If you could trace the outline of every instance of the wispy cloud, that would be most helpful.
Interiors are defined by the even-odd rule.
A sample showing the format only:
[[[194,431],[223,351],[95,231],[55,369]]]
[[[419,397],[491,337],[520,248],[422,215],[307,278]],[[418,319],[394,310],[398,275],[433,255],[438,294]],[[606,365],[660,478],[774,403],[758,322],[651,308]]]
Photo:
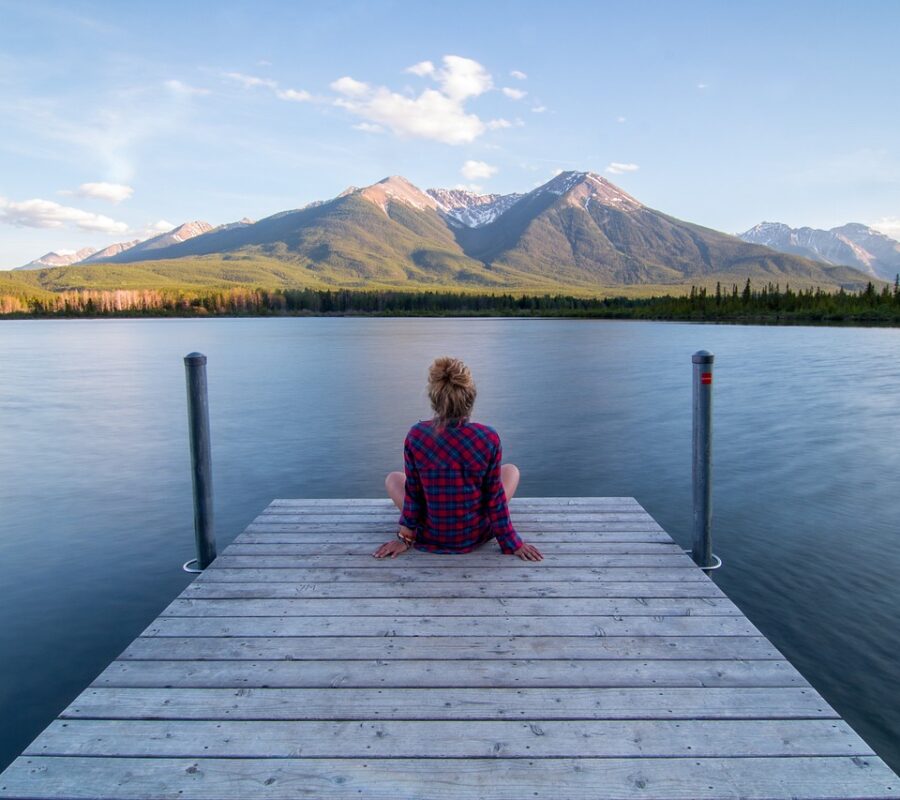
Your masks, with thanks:
[[[869,227],[873,228],[893,238],[900,240],[900,217],[896,217],[884,216],[873,222],[869,223]]]
[[[704,90],[708,88],[708,84],[700,82],[695,87],[699,90]]]
[[[498,172],[498,168],[483,161],[467,160],[463,165],[460,171],[464,178],[468,181],[473,181],[489,178]]]
[[[634,172],[639,169],[639,165],[632,163],[612,162],[606,167],[605,171],[610,174],[619,175]]]
[[[412,74],[422,77],[428,75],[432,75],[437,71],[432,61],[423,61],[407,68],[405,71]]]
[[[416,97],[392,91],[388,87],[371,85],[348,76],[342,77],[332,83],[331,88],[341,96],[334,100],[334,104],[374,125],[381,126],[400,136],[429,139],[452,145],[470,143],[490,129],[510,127],[511,123],[504,120],[483,121],[477,114],[467,112],[465,105],[467,101],[488,91],[493,85],[491,76],[483,66],[474,60],[448,54],[442,58],[443,67],[437,68],[431,61],[424,61],[407,68],[407,72],[434,80],[439,88],[427,88]]]
[[[547,111],[547,107],[543,105],[538,105],[531,108],[531,113],[544,113]]]
[[[225,78],[240,85],[245,89],[254,89],[261,88],[271,90],[278,99],[286,101],[299,102],[310,102],[313,98],[309,91],[290,88],[281,88],[277,80],[236,72],[222,73]]]
[[[104,200],[116,204],[128,199],[132,196],[134,191],[132,187],[124,184],[102,182],[82,183],[76,190],[63,190],[58,194],[69,195],[75,195],[87,198]]]
[[[523,80],[527,79],[527,74],[521,71],[517,70],[513,70],[508,74],[512,77],[518,80]]]
[[[384,133],[384,128],[380,125],[366,122],[362,122],[352,126],[354,129],[370,133]]]
[[[171,79],[164,82],[165,87],[175,94],[187,97],[192,96],[202,96],[210,94],[210,90],[205,88],[194,87],[178,79]]]
[[[525,91],[509,87],[502,87],[502,93],[507,97],[514,100],[521,100],[527,96],[527,92]]]
[[[622,116],[618,116],[616,119],[616,123],[622,124],[626,122],[626,117]]]
[[[41,199],[34,199],[17,202],[0,197],[0,222],[19,227],[41,228],[46,229],[72,227],[84,230],[111,234],[128,232],[129,226],[125,223],[114,220],[104,215],[96,214],[72,207],[64,206],[55,202]]]
[[[141,229],[133,232],[136,238],[143,240],[151,238],[170,231],[178,226],[166,220],[162,219],[154,223],[150,223]]]
[[[272,79],[249,75],[237,72],[223,73],[223,77],[240,85],[244,88],[248,88],[264,87],[273,89],[277,87],[277,82]]]

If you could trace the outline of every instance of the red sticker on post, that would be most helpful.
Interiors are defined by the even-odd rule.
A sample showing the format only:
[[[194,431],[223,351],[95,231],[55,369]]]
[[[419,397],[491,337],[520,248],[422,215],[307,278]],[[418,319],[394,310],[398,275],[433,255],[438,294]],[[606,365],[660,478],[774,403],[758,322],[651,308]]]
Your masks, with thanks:
[[[712,372],[705,372],[701,374],[701,384],[708,385],[712,383]]]

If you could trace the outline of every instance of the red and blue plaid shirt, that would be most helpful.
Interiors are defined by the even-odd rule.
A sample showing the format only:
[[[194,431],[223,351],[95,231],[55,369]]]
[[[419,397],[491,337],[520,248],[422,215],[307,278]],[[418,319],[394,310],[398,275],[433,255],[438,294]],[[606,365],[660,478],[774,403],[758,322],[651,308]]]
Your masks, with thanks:
[[[404,442],[404,460],[406,480],[404,504],[399,524],[415,532],[417,549],[440,553],[462,553],[470,551],[495,536],[503,553],[512,553],[523,545],[510,520],[505,492],[501,480],[502,450],[499,435],[490,426],[465,421],[448,424],[438,431],[432,421],[421,421],[411,428]]]

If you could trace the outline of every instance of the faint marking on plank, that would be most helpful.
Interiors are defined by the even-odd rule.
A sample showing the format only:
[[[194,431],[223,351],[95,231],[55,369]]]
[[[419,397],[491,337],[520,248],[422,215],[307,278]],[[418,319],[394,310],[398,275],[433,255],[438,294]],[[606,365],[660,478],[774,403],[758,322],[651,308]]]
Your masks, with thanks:
[[[427,797],[436,799],[474,797],[486,800],[521,800],[525,797],[558,798],[564,786],[566,799],[603,800],[607,798],[638,798],[654,800],[708,800],[739,796],[751,800],[785,797],[829,800],[855,798],[897,798],[896,776],[875,757],[642,758],[480,759],[149,759],[35,756],[16,761],[4,776],[4,795],[19,794],[37,780],[60,787],[58,796],[77,798],[111,797],[133,800],[159,796],[159,787],[184,800],[264,796],[272,800],[294,800],[300,794],[337,800],[367,798]],[[808,793],[809,785],[817,786],[815,794]]]

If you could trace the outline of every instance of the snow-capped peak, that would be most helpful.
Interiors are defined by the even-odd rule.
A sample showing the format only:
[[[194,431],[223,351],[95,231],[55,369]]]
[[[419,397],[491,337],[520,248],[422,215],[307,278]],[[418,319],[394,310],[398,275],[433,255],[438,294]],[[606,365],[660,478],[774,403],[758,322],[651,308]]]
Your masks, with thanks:
[[[423,191],[401,176],[390,176],[375,184],[358,190],[348,190],[343,194],[356,194],[377,205],[387,214],[389,202],[399,202],[417,209],[429,208],[436,209],[437,204],[433,197]]]
[[[518,194],[479,194],[463,189],[430,189],[426,192],[436,201],[438,209],[450,223],[472,228],[481,227],[492,222],[504,213],[524,195]]]
[[[605,178],[592,172],[567,171],[561,173],[534,191],[538,194],[547,193],[565,197],[570,204],[588,208],[592,201],[614,208],[634,210],[644,207],[639,201]]]

